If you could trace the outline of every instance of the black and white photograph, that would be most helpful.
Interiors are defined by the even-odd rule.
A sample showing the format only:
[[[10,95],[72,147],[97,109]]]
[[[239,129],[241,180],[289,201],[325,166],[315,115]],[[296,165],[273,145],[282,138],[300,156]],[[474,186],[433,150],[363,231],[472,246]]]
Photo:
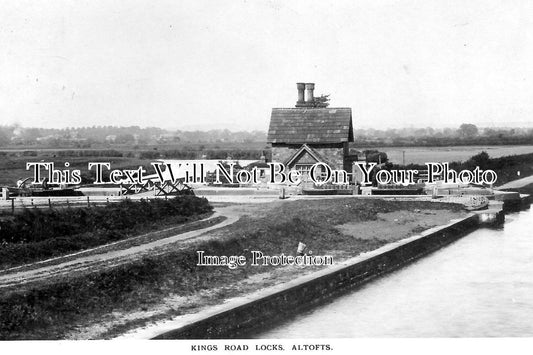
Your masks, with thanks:
[[[533,3],[526,0],[423,0],[320,0],[131,0],[2,0],[0,12],[0,352],[85,353],[124,351],[131,353],[301,354],[306,353],[389,353],[524,352],[533,345],[533,214],[530,206],[533,189]]]

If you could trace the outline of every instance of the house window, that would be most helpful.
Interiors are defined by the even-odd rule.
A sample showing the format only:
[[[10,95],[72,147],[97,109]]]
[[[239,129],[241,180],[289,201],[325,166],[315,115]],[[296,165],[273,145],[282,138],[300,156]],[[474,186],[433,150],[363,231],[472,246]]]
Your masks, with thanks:
[[[309,170],[311,169],[312,165],[313,164],[295,164],[293,168],[290,170],[295,170],[299,172],[300,172],[301,180],[303,182],[305,182],[309,180]]]
[[[313,164],[296,164],[294,168],[296,169],[294,170],[300,171],[303,177],[304,174],[307,175]]]
[[[301,175],[303,181],[309,181],[309,172],[311,168],[314,164],[295,164],[294,168],[295,170],[300,171]],[[315,174],[316,178],[320,179],[324,179],[328,176],[326,176],[326,171],[321,167],[323,166],[318,166],[315,170]]]

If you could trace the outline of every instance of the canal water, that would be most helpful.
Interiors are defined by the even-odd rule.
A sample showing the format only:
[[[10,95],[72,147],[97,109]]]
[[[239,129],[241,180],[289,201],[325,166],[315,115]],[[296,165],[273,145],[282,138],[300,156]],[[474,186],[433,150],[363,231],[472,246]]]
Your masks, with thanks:
[[[371,282],[355,291],[335,299],[329,303],[293,318],[273,329],[253,336],[259,338],[341,338],[364,337],[504,337],[533,336],[533,209],[507,215],[503,229],[479,229],[454,243],[406,267]]]

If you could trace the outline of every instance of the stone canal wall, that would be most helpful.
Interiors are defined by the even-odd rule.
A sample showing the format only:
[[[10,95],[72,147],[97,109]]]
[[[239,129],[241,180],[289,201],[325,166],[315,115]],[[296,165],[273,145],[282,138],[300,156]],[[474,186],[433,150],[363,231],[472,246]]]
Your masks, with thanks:
[[[336,295],[358,286],[378,276],[401,267],[460,238],[480,226],[478,215],[473,214],[467,217],[450,223],[444,226],[433,228],[421,234],[385,246],[376,250],[348,260],[340,264],[297,279],[283,285],[267,289],[250,299],[246,299],[237,304],[231,304],[214,312],[203,314],[185,324],[152,336],[153,339],[198,339],[239,338],[267,325],[277,323],[291,315],[313,307]]]

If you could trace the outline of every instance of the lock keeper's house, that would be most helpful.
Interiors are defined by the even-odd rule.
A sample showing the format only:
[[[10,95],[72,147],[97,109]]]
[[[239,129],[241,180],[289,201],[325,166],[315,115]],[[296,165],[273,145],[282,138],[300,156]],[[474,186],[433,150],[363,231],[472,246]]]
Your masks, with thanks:
[[[357,154],[351,156],[349,143],[354,141],[351,108],[316,107],[316,103],[313,93],[314,83],[297,83],[298,95],[298,100],[295,108],[273,108],[268,132],[267,141],[271,147],[272,161],[282,163],[288,168],[307,172],[314,163],[321,162],[326,163],[333,169],[341,169],[351,172],[353,161],[358,160]],[[304,89],[306,92],[304,101]]]

